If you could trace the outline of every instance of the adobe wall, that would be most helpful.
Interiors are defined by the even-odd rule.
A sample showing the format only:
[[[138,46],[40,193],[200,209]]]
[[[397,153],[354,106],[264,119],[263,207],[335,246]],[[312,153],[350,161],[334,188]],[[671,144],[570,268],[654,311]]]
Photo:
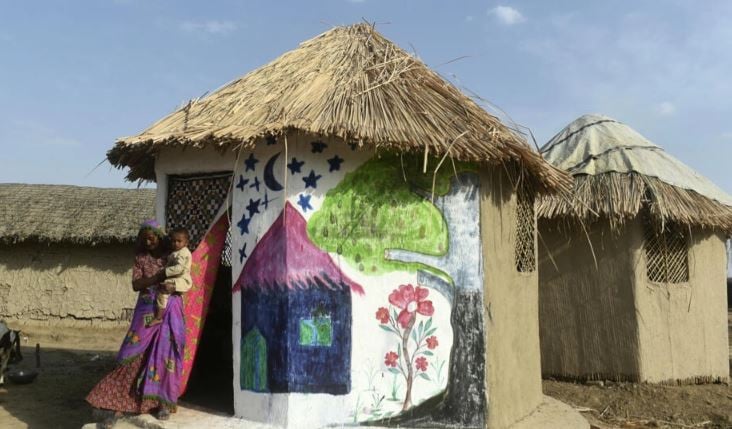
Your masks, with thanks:
[[[538,315],[538,275],[536,271],[529,273],[517,272],[514,257],[514,246],[516,239],[516,195],[508,178],[498,170],[481,169],[481,232],[485,272],[484,283],[484,307],[485,319],[488,398],[489,404],[488,427],[495,429],[506,428],[533,412],[543,400],[541,382]]]
[[[539,232],[542,238],[539,243],[539,309],[542,376],[583,380],[592,379],[637,380],[639,376],[638,357],[638,332],[633,283],[635,279],[632,266],[633,249],[638,246],[634,228],[624,228],[616,232],[611,231],[608,221],[601,221],[585,226],[587,233],[578,225],[561,224],[555,220],[540,219]]]
[[[721,234],[695,229],[691,231],[689,258],[689,282],[677,284],[664,284],[649,281],[646,274],[646,260],[642,245],[642,229],[639,221],[634,222],[635,240],[633,260],[635,266],[636,298],[639,317],[640,349],[640,367],[643,382],[705,382],[725,380],[729,377],[726,278],[727,261],[725,239]]]
[[[95,247],[79,245],[22,243],[10,245],[0,245],[0,318],[26,325],[111,327],[127,325],[137,296],[131,289],[131,270],[133,259],[133,246],[129,244],[101,245]]]

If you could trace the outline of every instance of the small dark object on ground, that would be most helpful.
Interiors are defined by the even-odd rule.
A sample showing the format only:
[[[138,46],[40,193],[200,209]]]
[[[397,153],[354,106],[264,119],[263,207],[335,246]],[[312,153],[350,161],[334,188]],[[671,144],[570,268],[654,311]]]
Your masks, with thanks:
[[[28,384],[34,381],[34,380],[38,375],[38,371],[32,370],[15,369],[7,372],[7,376],[13,383],[18,384]]]

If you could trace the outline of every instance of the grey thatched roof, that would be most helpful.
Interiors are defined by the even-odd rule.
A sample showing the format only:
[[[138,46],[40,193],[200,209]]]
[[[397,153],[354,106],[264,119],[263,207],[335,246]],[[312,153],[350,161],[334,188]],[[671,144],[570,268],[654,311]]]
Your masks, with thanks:
[[[144,220],[154,216],[154,205],[155,189],[124,189],[83,187],[60,185],[0,184],[0,242],[13,243],[27,241],[53,243],[66,242],[84,244],[114,243],[131,242],[135,240],[139,225]]]
[[[668,221],[723,231],[732,235],[732,197],[705,178],[623,123],[603,115],[584,115],[572,122],[546,144],[540,151],[546,160],[573,175],[574,183],[572,195],[542,196],[539,200],[537,212],[539,218],[568,218],[593,219],[601,216],[609,218],[613,225],[621,225],[628,219],[635,217],[643,208],[648,208],[651,215],[663,225]]]
[[[121,138],[107,154],[109,162],[118,168],[129,167],[128,180],[154,180],[154,156],[162,147],[215,147],[223,150],[240,148],[250,150],[265,137],[274,137],[293,131],[337,137],[361,147],[397,152],[413,152],[440,157],[446,155],[458,160],[501,164],[508,161],[518,163],[540,191],[570,188],[570,178],[543,160],[527,143],[524,137],[481,108],[478,104],[432,70],[416,57],[407,53],[365,23],[346,27],[337,27],[303,43],[297,48],[202,98],[195,100],[160,120],[138,135]]]

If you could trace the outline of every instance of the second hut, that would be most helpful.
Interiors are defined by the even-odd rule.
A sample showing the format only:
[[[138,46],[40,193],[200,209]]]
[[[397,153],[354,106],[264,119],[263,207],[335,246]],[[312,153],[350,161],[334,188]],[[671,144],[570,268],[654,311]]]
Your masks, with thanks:
[[[729,373],[728,352],[726,282],[727,260],[725,242],[732,230],[732,197],[628,126],[606,116],[585,115],[571,123],[540,149],[546,160],[567,171],[575,178],[571,197],[543,197],[538,205],[540,244],[540,322],[542,369],[544,377],[622,380],[640,382],[694,382],[727,380]]]

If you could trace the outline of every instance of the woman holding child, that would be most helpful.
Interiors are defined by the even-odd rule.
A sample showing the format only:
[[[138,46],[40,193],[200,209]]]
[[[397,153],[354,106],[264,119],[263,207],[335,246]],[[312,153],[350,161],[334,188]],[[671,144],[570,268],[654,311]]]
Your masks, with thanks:
[[[138,250],[134,261],[132,287],[139,295],[129,330],[117,356],[117,366],[94,387],[85,400],[95,408],[133,414],[154,413],[161,420],[167,419],[170,413],[175,411],[179,394],[185,337],[185,329],[182,297],[174,282],[166,281],[166,265],[170,252],[165,242],[165,232],[155,220],[143,222],[138,235]],[[161,294],[165,295],[164,311],[159,312],[156,302]]]

